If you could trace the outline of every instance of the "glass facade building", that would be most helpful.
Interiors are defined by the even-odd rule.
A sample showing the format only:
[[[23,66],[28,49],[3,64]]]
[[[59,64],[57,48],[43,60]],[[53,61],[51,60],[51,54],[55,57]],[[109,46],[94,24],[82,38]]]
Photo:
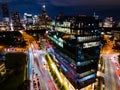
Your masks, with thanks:
[[[30,14],[24,13],[24,17],[26,24],[26,26],[32,26],[33,24],[33,18],[32,14]]]
[[[63,29],[62,32],[58,31],[52,31],[48,33],[49,35],[49,37],[52,43],[55,48],[54,50],[58,53],[64,58],[65,62],[67,62],[65,66],[63,64],[59,66],[62,69],[63,69],[62,67],[66,68],[68,70],[61,70],[63,71],[64,74],[73,85],[76,89],[80,89],[95,82],[96,80],[96,76],[98,63],[100,52],[100,34],[101,30],[99,28],[99,22],[98,18],[97,21],[94,17],[84,16],[76,16],[78,17],[74,17],[74,22],[72,22],[69,28],[70,28],[71,33],[68,34],[63,32]],[[72,18],[71,22],[73,20],[73,16]],[[62,59],[61,61],[63,62]],[[65,72],[68,71],[70,72]],[[59,59],[58,57],[57,59]],[[67,64],[68,62],[68,66]]]

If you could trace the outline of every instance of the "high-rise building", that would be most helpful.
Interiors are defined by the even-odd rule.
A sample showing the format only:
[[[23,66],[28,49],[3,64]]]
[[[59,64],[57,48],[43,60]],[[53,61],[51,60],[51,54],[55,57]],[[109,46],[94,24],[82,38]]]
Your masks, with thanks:
[[[46,6],[44,4],[42,7],[42,13],[43,14],[39,15],[39,22],[42,28],[48,28],[46,27],[50,25],[52,20],[51,17],[48,16],[46,12]]]
[[[44,4],[42,7],[42,14],[46,14],[46,6]]]
[[[3,17],[9,17],[8,5],[6,4],[2,4]]]
[[[34,15],[33,22],[34,25],[39,25],[39,19],[38,15]]]
[[[13,12],[11,13],[12,19],[12,21],[14,29],[15,30],[21,29],[22,26],[20,20],[20,13],[18,12]]]
[[[24,13],[24,18],[26,22],[26,26],[30,26],[33,25],[33,18],[32,14]]]
[[[3,21],[5,22],[9,22],[9,14],[8,5],[6,4],[2,4],[2,8],[3,16]]]
[[[54,47],[53,48],[55,52],[54,54],[58,61],[59,61],[57,64],[58,68],[60,68],[63,73],[66,77],[76,89],[80,89],[95,82],[96,80],[97,69],[100,52],[100,45],[101,47],[100,40],[100,34],[101,30],[99,28],[99,19],[95,19],[95,17],[87,16],[75,16],[70,19],[71,23],[69,27],[67,26],[66,28],[70,28],[71,33],[65,33],[62,29],[62,33],[59,29],[59,31],[50,31],[48,32],[51,43]],[[65,27],[63,23],[62,23],[63,25],[58,29],[65,28]]]
[[[103,23],[103,27],[113,27],[114,23],[113,21],[113,17],[106,17]]]

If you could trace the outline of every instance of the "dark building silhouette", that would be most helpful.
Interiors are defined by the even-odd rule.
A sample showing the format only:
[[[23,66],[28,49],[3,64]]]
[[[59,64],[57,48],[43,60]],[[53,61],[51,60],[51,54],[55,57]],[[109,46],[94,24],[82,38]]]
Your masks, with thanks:
[[[20,13],[18,12],[12,12],[11,14],[13,26],[14,26],[14,30],[18,30],[21,29],[22,26],[20,20]]]
[[[2,4],[2,9],[3,21],[4,21],[7,22],[5,21],[9,22],[9,14],[8,5],[6,4]]]
[[[8,6],[7,4],[2,4],[2,7],[3,17],[9,17],[9,13]]]

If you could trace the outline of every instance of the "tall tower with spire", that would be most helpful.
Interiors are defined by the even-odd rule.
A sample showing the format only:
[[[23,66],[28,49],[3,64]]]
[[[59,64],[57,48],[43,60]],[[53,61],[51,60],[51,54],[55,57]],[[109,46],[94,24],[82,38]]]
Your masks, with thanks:
[[[39,17],[40,21],[39,19],[40,23],[40,25],[47,27],[48,23],[49,25],[52,20],[47,14],[46,12],[46,8],[45,4],[43,5],[42,6],[42,12],[40,16]]]
[[[93,14],[93,18],[94,16],[97,20],[99,18],[98,14],[97,16],[95,11]]]
[[[44,4],[42,7],[42,13],[43,17],[46,17],[47,13],[46,12],[46,6]]]
[[[42,13],[46,13],[46,6],[44,4],[42,7]]]
[[[96,12],[94,12],[93,16],[95,17],[96,16]]]

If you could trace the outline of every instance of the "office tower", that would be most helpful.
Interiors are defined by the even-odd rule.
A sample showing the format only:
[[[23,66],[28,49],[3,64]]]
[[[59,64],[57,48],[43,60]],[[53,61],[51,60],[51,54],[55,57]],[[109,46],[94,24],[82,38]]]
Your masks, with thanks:
[[[75,88],[76,89],[80,89],[85,87],[95,82],[96,80],[96,76],[98,63],[100,52],[100,34],[101,30],[99,28],[99,19],[95,19],[95,17],[82,15],[83,16],[75,16],[67,18],[70,23],[69,27],[65,27],[70,29],[70,32],[72,33],[67,33],[62,30],[62,33],[61,30],[57,31],[50,31],[48,32],[51,44],[53,45],[53,48],[55,52],[55,56],[59,62],[57,66],[61,69],[62,72]],[[64,28],[65,28],[64,23],[64,20],[63,22],[61,26],[59,22],[59,29]],[[64,15],[62,19],[65,20],[64,19]]]
[[[39,19],[38,15],[34,15],[33,22],[34,25],[39,25]]]
[[[33,18],[32,14],[24,13],[24,18],[26,22],[26,26],[30,26],[33,25]]]
[[[46,28],[50,25],[52,20],[51,17],[48,16],[46,12],[46,6],[44,4],[42,7],[42,13],[43,14],[39,15],[39,24],[40,24],[42,28]]]
[[[3,21],[5,22],[9,22],[9,14],[8,5],[6,4],[2,4],[2,8],[3,16]]]
[[[113,27],[114,23],[113,21],[113,17],[106,17],[103,23],[103,27]]]
[[[46,14],[46,6],[44,4],[42,7],[42,14]]]
[[[22,26],[20,20],[20,13],[18,12],[12,12],[11,14],[12,18],[12,22],[13,24],[14,30],[18,30],[21,29]]]

